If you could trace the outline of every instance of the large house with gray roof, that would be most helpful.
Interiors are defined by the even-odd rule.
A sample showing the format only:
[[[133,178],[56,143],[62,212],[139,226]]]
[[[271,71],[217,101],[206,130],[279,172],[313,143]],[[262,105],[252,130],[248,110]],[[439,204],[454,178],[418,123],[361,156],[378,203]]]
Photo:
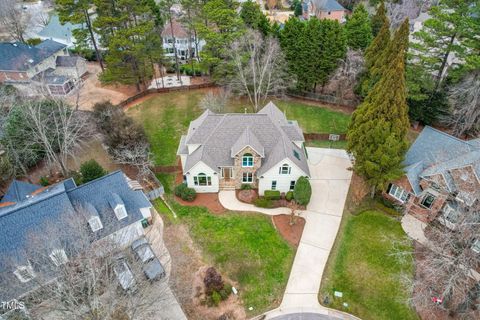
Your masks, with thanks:
[[[200,193],[214,193],[222,189],[239,189],[244,183],[258,189],[259,194],[263,196],[265,190],[278,190],[282,192],[287,192],[293,189],[298,178],[302,176],[310,177],[303,134],[297,122],[292,120],[288,120],[283,112],[270,101],[263,109],[256,113],[239,113],[217,114],[207,110],[198,118],[190,123],[187,134],[182,136],[177,153],[180,157],[185,183]]]
[[[317,17],[318,19],[322,19],[335,20],[341,23],[346,22],[346,15],[349,11],[335,0],[306,0],[302,2],[303,10],[303,18],[308,19],[312,17]]]
[[[81,77],[87,72],[85,59],[77,56],[70,56],[66,45],[57,42],[52,40],[46,40],[35,46],[33,46],[18,42],[12,43],[6,42],[0,43],[0,83],[13,85],[21,91],[29,95],[42,94],[46,92],[52,95],[66,95],[73,91],[81,82]]]
[[[48,275],[42,273],[42,266],[30,265],[28,251],[32,250],[30,240],[31,234],[40,234],[50,227],[62,224],[62,228],[72,228],[79,225],[68,225],[67,221],[77,220],[83,225],[87,238],[92,242],[104,239],[108,239],[117,242],[119,246],[127,246],[134,240],[144,235],[143,228],[147,225],[151,218],[152,205],[140,189],[120,171],[115,171],[105,176],[84,184],[77,186],[72,178],[50,186],[44,187],[16,180],[12,182],[0,203],[0,287],[6,290],[0,290],[0,301],[5,301],[22,296],[39,285],[35,278],[48,279]],[[69,251],[65,247],[76,244],[79,234],[73,229],[71,233],[67,230],[64,234],[67,238],[61,241],[64,247],[55,247],[50,255],[52,266],[69,259]]]
[[[406,211],[423,221],[428,222],[437,219],[448,227],[453,229],[464,206],[472,207],[480,202],[480,139],[465,141],[433,128],[426,126],[409,149],[404,162],[405,168],[405,176],[389,185],[385,196],[392,200],[405,206]]]

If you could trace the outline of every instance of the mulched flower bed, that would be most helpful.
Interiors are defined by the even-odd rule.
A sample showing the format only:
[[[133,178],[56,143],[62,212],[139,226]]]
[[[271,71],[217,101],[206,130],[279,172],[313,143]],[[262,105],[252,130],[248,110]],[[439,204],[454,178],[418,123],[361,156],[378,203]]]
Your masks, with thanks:
[[[290,219],[291,219],[290,215],[277,215],[272,217],[272,221],[274,225],[279,232],[286,241],[293,246],[298,247],[303,231],[305,224],[305,219],[301,217],[296,217],[296,222],[294,225],[290,225]]]

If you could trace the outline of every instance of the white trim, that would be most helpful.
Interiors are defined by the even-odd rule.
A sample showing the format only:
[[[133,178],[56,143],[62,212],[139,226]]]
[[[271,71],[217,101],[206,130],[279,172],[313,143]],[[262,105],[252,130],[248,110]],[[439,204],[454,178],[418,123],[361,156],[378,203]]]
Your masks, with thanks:
[[[95,232],[102,229],[103,227],[103,225],[100,218],[97,216],[92,216],[88,221],[89,224],[93,232]]]
[[[391,185],[388,194],[395,199],[400,202],[403,203],[407,200],[408,196],[409,193],[403,188],[395,184],[391,183]],[[398,190],[402,190],[400,192],[400,196],[398,197],[394,194],[396,194]],[[396,188],[394,193],[392,194],[391,192],[393,188],[394,187]],[[402,195],[403,197],[405,194],[405,199],[402,199]]]
[[[115,207],[114,211],[116,216],[118,220],[121,220],[127,217],[128,215],[126,210],[125,205],[121,204],[119,204]]]
[[[310,175],[308,174],[292,161],[290,158],[287,157],[278,162],[274,165],[270,167],[267,171],[263,172],[260,176],[264,176],[268,174],[271,170],[276,169],[277,169],[279,165],[284,163],[287,162],[289,163],[291,167],[295,167],[296,168],[304,174],[301,176],[304,176],[308,178],[310,178]],[[259,170],[263,168],[261,167],[260,167]],[[286,176],[288,175],[284,175],[282,176]]]
[[[18,266],[14,272],[13,272],[22,283],[25,283],[30,281],[35,278],[35,274],[31,265],[30,264],[26,266]],[[24,271],[28,273],[22,274],[20,273]],[[24,277],[24,275],[25,275],[29,278]]]
[[[232,157],[234,157],[238,155],[240,153],[245,149],[248,147],[252,149],[252,150],[256,152],[259,157],[264,158],[265,156],[263,155],[262,157],[261,153],[260,153],[254,148],[250,145],[246,144],[248,145],[246,145],[236,153],[235,154],[231,154]]]
[[[68,263],[68,258],[64,250],[62,249],[54,249],[49,256],[50,258],[57,267],[66,263],[67,261]]]

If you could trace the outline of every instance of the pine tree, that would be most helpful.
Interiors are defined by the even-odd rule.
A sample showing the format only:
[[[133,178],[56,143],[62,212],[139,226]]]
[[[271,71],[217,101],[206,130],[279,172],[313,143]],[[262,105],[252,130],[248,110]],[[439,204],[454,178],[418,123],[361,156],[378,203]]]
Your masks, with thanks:
[[[355,50],[359,49],[363,50],[368,46],[372,39],[372,32],[370,19],[367,11],[363,5],[359,3],[355,8],[351,17],[348,18],[345,27],[346,32],[347,36],[347,43],[350,48]]]
[[[302,3],[301,1],[297,1],[295,4],[294,11],[294,16],[297,17],[302,16],[303,14],[303,10]]]
[[[280,33],[280,44],[285,55],[289,71],[297,80],[297,88],[303,90],[307,90],[308,85],[312,82],[308,78],[307,66],[304,63],[306,57],[308,57],[308,53],[306,53],[306,44],[304,35],[307,23],[301,21],[297,18],[289,18]]]
[[[371,21],[371,26],[372,32],[374,37],[378,36],[377,35],[380,31],[382,27],[387,21],[388,24],[388,18],[386,14],[386,10],[385,6],[384,1],[381,1],[376,11],[375,15],[372,16]]]
[[[408,110],[406,102],[405,59],[408,43],[408,35],[403,32],[402,28],[408,27],[408,20],[406,20],[397,32],[395,37],[390,47],[396,48],[395,52],[390,52],[391,58],[386,64],[379,80],[374,86],[364,101],[354,113],[347,132],[348,142],[347,149],[355,158],[354,170],[366,180],[372,188],[372,197],[376,190],[383,190],[389,181],[399,178],[403,173],[402,161],[408,146],[406,137],[409,127]]]
[[[248,0],[242,4],[242,8],[240,12],[240,16],[246,25],[252,29],[260,31],[264,35],[270,34],[270,23],[268,19],[265,15],[261,10],[259,5],[251,0]]]

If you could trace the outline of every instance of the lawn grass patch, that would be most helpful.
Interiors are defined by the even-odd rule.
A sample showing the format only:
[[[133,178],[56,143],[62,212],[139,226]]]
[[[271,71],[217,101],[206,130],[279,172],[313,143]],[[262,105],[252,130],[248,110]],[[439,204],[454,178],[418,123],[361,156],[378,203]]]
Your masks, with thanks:
[[[175,182],[175,174],[173,173],[157,173],[156,176],[157,178],[163,186],[166,194],[172,194]]]
[[[340,141],[330,141],[327,140],[323,141],[308,141],[304,144],[308,147],[328,148],[337,149],[346,149],[347,143],[348,142],[344,140]]]
[[[397,319],[401,320],[418,319],[417,313],[405,303],[410,294],[400,281],[402,276],[413,277],[413,261],[407,261],[401,262],[391,254],[393,250],[391,239],[404,239],[406,236],[398,220],[377,210],[371,209],[356,215],[345,213],[337,241],[330,257],[323,280],[319,298],[322,303],[325,296],[329,297],[330,302],[328,306],[354,314],[363,319]],[[333,298],[334,291],[343,292],[343,298]],[[348,309],[343,306],[344,302],[348,303]],[[409,247],[404,250],[413,250],[413,247]]]
[[[136,106],[129,109],[128,113],[139,123],[143,125],[151,146],[154,161],[156,165],[176,165],[176,151],[182,134],[186,134],[190,122],[199,116],[204,110],[200,109],[199,102],[209,89],[196,90],[173,92],[156,95]],[[276,100],[272,100],[286,115],[288,119],[297,121],[304,132],[333,133],[345,133],[350,119],[350,115],[323,107],[313,106],[294,101]],[[253,112],[252,108],[245,99],[232,99],[224,112]]]
[[[172,207],[182,222],[188,225],[190,233],[196,244],[200,246],[208,262],[218,268],[238,284],[239,293],[250,316],[279,306],[287,282],[294,255],[294,249],[281,237],[272,224],[269,217],[260,214],[250,213],[228,213],[220,215],[210,214],[206,208],[198,207],[186,207],[173,202]],[[247,309],[253,307],[252,312]]]

